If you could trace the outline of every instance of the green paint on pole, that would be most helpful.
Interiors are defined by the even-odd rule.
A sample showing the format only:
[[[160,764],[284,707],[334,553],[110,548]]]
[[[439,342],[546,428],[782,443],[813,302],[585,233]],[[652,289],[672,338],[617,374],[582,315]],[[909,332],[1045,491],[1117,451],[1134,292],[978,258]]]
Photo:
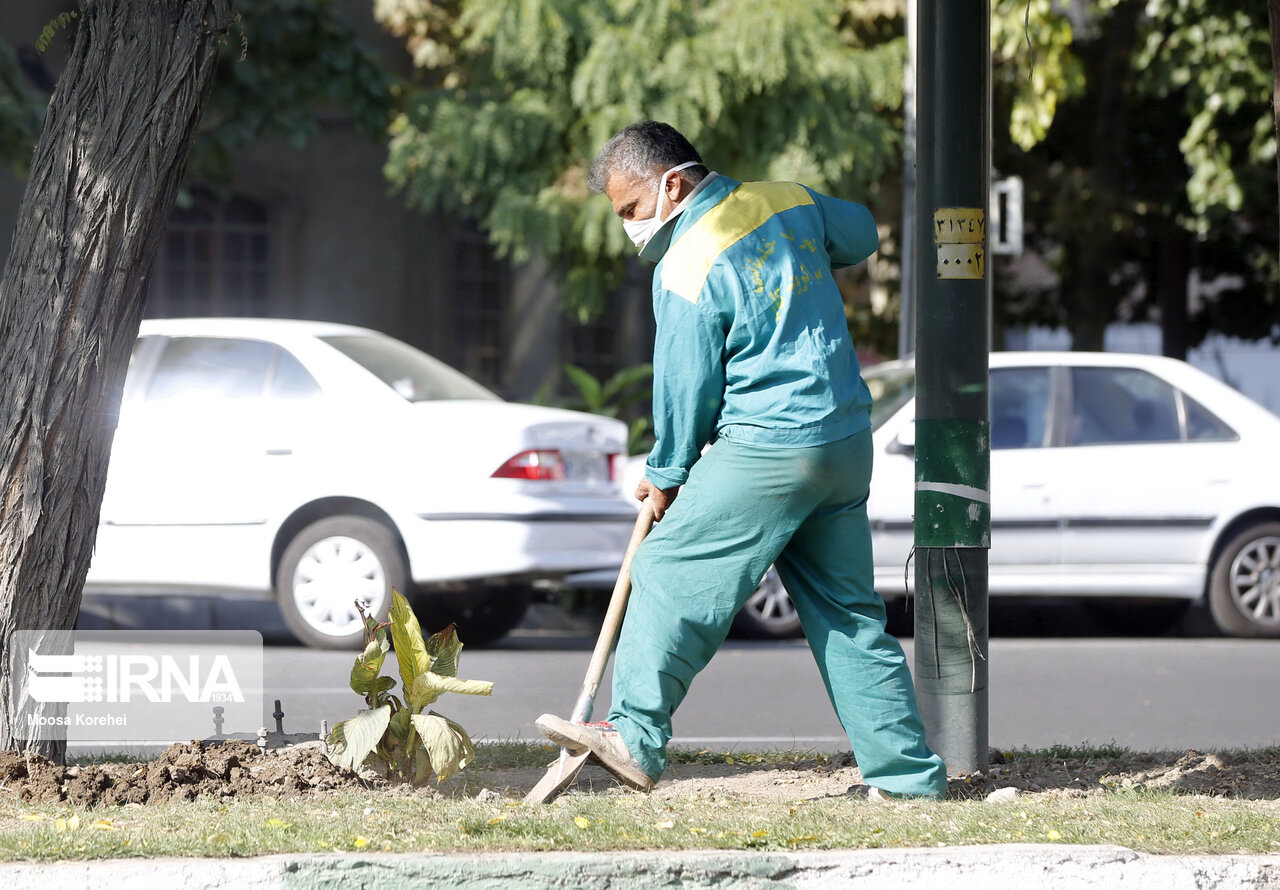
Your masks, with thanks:
[[[916,452],[915,543],[917,547],[963,547],[986,548],[990,547],[989,424],[982,420],[922,420],[916,422]]]

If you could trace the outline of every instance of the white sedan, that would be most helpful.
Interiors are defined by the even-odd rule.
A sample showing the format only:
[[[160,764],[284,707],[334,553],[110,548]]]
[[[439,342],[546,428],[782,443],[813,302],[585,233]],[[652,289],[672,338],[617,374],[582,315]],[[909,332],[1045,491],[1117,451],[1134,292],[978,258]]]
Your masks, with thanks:
[[[1280,418],[1223,383],[1181,361],[1148,355],[1024,352],[992,354],[990,363],[992,546],[989,555],[990,595],[1081,597],[1094,615],[1127,630],[1151,629],[1178,619],[1193,602],[1206,601],[1217,626],[1228,635],[1280,638]],[[910,363],[892,362],[867,368],[864,374],[875,398],[873,425],[876,454],[868,509],[873,531],[876,588],[887,601],[907,596],[907,565],[914,539],[914,372]],[[738,627],[762,636],[799,633],[799,620],[772,572],[738,619]]]
[[[589,414],[507,402],[432,357],[390,337],[362,328],[325,323],[252,319],[187,319],[144,321],[128,373],[86,592],[205,593],[276,597],[290,629],[309,646],[353,647],[363,636],[356,599],[376,616],[386,616],[392,587],[415,596],[420,617],[429,633],[455,621],[466,642],[491,642],[519,622],[531,597],[533,582],[619,563],[636,515],[615,477],[625,452],[626,430],[622,422]]]

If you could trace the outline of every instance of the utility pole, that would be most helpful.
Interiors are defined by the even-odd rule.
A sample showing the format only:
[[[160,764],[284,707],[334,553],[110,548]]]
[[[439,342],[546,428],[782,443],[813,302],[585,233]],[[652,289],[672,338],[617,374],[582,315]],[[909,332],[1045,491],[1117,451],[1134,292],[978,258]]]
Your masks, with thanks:
[[[914,275],[916,256],[915,212],[916,190],[916,99],[917,16],[915,0],[907,0],[905,23],[907,42],[907,59],[904,66],[904,149],[902,184],[903,217],[902,222],[902,251],[900,259],[900,317],[898,351],[898,359],[907,359],[914,353],[915,337]]]
[[[990,0],[916,0],[918,15],[916,169],[914,302],[916,318],[915,679],[929,744],[946,761],[949,773],[986,770],[988,754],[988,559],[990,540],[988,362],[990,346],[991,287],[986,226],[989,215],[990,153]]]

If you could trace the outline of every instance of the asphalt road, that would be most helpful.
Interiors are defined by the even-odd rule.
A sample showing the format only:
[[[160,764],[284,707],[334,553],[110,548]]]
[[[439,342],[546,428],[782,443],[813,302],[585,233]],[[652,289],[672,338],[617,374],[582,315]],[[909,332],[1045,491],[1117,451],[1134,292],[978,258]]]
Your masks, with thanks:
[[[1104,636],[1070,609],[1043,604],[1017,610],[993,603],[989,663],[990,743],[1001,748],[1115,743],[1136,750],[1280,746],[1280,641],[1249,641],[1198,634],[1194,626],[1161,638]],[[675,718],[676,744],[723,749],[805,748],[847,751],[848,744],[832,712],[812,658],[803,641],[760,642],[730,641],[698,678]],[[495,682],[493,697],[444,696],[434,709],[464,725],[476,739],[537,739],[533,721],[544,711],[567,715],[575,702],[594,642],[595,628],[588,619],[566,620],[558,610],[539,606],[522,627],[497,648],[464,650],[461,676]],[[233,603],[228,614],[165,614],[161,604],[128,602],[136,626],[164,627],[199,623],[203,626],[260,626],[267,630],[264,654],[265,706],[270,714],[273,699],[282,700],[286,732],[317,732],[321,718],[332,722],[351,716],[363,701],[345,686],[354,654],[311,650],[293,644],[269,614]],[[596,702],[596,717],[603,718],[610,704],[608,674]],[[122,627],[122,615],[114,614],[111,624]],[[903,640],[911,664],[911,639]]]
[[[1114,743],[1136,750],[1280,746],[1280,642],[1223,639],[993,638],[990,653],[990,743],[1001,748]],[[696,681],[674,719],[675,744],[726,749],[807,748],[847,751],[848,744],[833,714],[811,655],[803,642],[729,642]],[[538,738],[533,722],[541,712],[569,713],[575,701],[589,657],[590,639],[517,635],[502,648],[463,652],[461,676],[494,681],[492,698],[445,695],[434,708],[465,726],[478,739]],[[342,719],[361,704],[343,685],[351,657],[290,647],[266,650],[267,699],[281,698],[289,731],[313,730],[321,718]],[[608,713],[608,676],[595,705],[597,718]],[[911,640],[903,642],[910,660]]]

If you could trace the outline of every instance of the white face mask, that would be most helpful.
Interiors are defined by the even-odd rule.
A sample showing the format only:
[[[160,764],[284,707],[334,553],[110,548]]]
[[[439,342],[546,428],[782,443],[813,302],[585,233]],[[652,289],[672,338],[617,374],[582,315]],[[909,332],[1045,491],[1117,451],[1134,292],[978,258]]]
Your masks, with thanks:
[[[657,201],[653,217],[637,220],[623,220],[622,223],[628,237],[642,250],[655,234],[665,221],[661,216],[661,209],[665,194],[665,187],[668,176],[690,167],[696,166],[700,163],[696,161],[690,161],[667,170],[659,180],[657,192]]]

